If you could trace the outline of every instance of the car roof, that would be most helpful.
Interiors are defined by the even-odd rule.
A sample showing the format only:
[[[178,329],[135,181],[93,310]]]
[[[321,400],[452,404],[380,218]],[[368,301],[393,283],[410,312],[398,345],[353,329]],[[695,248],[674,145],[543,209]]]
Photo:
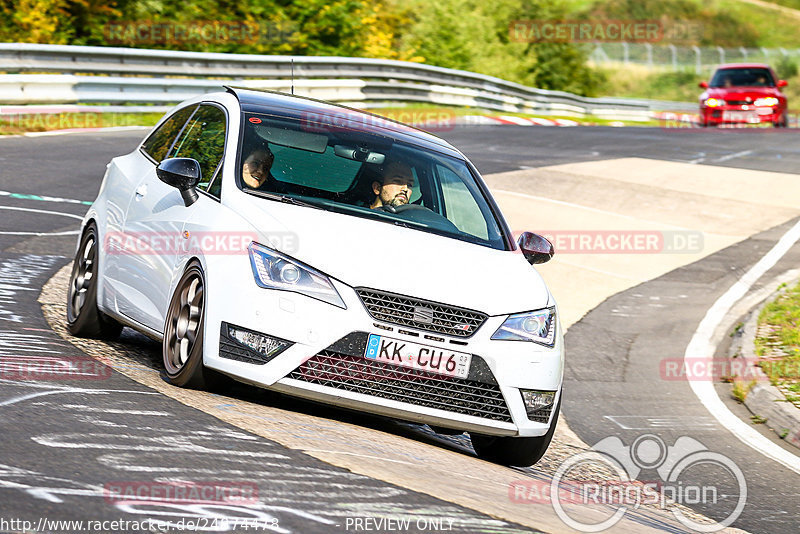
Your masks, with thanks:
[[[718,66],[717,70],[729,69],[738,68],[763,68],[771,70],[769,65],[761,63],[732,63],[728,64],[724,64]]]
[[[311,120],[325,124],[338,125],[362,130],[369,133],[382,135],[387,137],[451,155],[461,159],[465,156],[448,142],[432,134],[397,121],[368,112],[312,98],[267,90],[252,90],[233,87],[226,87],[239,101],[243,111],[250,112],[266,113],[277,116],[302,120]]]

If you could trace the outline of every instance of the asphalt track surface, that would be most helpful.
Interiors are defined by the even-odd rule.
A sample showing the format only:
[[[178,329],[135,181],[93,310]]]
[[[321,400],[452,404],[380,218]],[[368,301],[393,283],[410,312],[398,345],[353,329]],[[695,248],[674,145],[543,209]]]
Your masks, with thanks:
[[[439,135],[451,141],[474,162],[482,174],[486,174],[568,163],[625,157],[634,157],[768,171],[800,173],[800,135],[796,130],[762,129],[636,128],[592,127],[539,127],[485,126],[438,132]]]
[[[239,480],[243,472],[257,485],[262,506],[258,513],[233,507],[224,512],[296,532],[344,532],[346,518],[371,516],[387,510],[454,523],[453,532],[530,530],[434,498],[341,469],[250,434],[166,398],[118,374],[95,369],[98,379],[28,383],[0,378],[0,518],[41,519],[120,519],[122,509],[131,520],[155,516],[167,521],[186,515],[186,510],[108,502],[109,472],[140,481],[145,474],[157,480],[196,479],[204,474],[211,480]],[[666,382],[653,375],[653,359],[681,357],[706,308],[780,237],[782,228],[777,228],[611,298],[572,327],[567,334],[568,368],[564,412],[573,430],[590,445],[610,435],[626,441],[653,429],[650,425],[657,415],[663,419],[656,432],[669,446],[680,436],[691,436],[732,458],[745,473],[749,488],[747,507],[734,526],[755,532],[800,532],[800,478],[745,446],[711,420],[685,382]],[[0,139],[0,191],[0,210],[0,352],[5,362],[32,353],[79,360],[82,353],[50,330],[36,301],[41,285],[56,271],[71,260],[76,235],[32,235],[75,231],[79,218],[87,207],[81,203],[23,198],[28,194],[87,201],[94,199],[107,161],[132,149],[145,133],[141,131],[76,134],[65,136]],[[679,131],[664,129],[510,127],[471,127],[442,133],[472,159],[484,174],[570,162],[630,156],[796,173],[800,167],[800,134],[780,131]],[[769,274],[778,274],[796,265],[800,254],[794,249]],[[652,307],[652,297],[664,299],[665,307]],[[720,509],[700,510],[717,519]],[[625,418],[646,423],[620,425]],[[0,531],[22,531],[0,524]],[[213,472],[198,466],[215,465]]]

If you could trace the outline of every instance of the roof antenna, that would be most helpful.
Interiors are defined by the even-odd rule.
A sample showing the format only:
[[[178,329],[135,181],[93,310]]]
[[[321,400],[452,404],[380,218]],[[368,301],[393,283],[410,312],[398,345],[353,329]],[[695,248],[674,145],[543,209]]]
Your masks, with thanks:
[[[294,60],[295,59],[291,58],[291,94],[294,95]]]

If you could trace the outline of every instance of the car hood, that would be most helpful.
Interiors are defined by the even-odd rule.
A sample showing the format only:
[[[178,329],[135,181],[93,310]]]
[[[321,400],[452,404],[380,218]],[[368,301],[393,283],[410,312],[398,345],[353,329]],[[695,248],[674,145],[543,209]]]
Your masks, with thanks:
[[[753,101],[757,98],[772,96],[775,97],[781,97],[783,96],[778,88],[764,87],[762,88],[708,88],[704,93],[705,96],[701,96],[702,99],[707,98],[718,98],[726,100],[745,100],[749,97]]]
[[[352,287],[366,287],[472,309],[492,315],[500,315],[545,308],[551,299],[547,287],[539,274],[519,252],[501,251],[455,239],[358,217],[260,199],[244,201],[239,213],[253,223],[266,244],[272,242],[274,248],[307,264]],[[277,231],[282,237],[291,233],[292,239],[272,239]]]

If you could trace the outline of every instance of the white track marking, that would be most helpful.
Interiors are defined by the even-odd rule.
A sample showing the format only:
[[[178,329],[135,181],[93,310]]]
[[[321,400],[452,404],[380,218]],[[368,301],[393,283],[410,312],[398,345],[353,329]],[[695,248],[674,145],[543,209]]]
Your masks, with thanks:
[[[16,211],[21,211],[54,215],[58,215],[68,217],[79,220],[83,220],[83,216],[73,214],[48,210],[44,210],[33,208],[28,208],[12,206],[0,206],[0,210],[1,209]]]
[[[800,221],[780,238],[773,248],[752,267],[712,305],[699,325],[685,351],[685,365],[689,365],[689,359],[705,358],[710,361],[714,355],[716,348],[713,342],[714,333],[728,312],[748,291],[757,280],[780,260],[800,238]],[[761,454],[800,474],[800,458],[774,443],[736,416],[726,407],[717,394],[711,381],[691,380],[689,384],[700,401],[718,421],[741,441]]]
[[[26,382],[2,379],[0,382],[23,387],[28,387],[44,389],[48,389],[48,391],[24,395],[5,400],[0,402],[0,407],[14,404],[35,398],[48,395],[57,394],[79,393],[82,394],[96,394],[103,395],[113,393],[130,393],[150,395],[159,395],[155,392],[149,392],[126,390],[97,390],[55,385],[50,385],[38,384],[34,382]]]
[[[86,205],[92,204],[91,202],[75,199],[57,197],[53,197],[40,195],[20,193],[12,193],[14,192],[0,190],[0,196],[5,196],[22,200],[29,200],[62,203],[68,203]]]
[[[733,159],[746,156],[752,154],[754,150],[746,150],[726,155],[719,158],[713,160],[713,162],[719,163],[720,162],[724,162]]]
[[[11,206],[0,206],[0,209],[16,211],[20,211],[62,216],[72,218],[79,220],[83,220],[84,217],[68,213],[59,212],[48,210],[43,210],[32,208],[27,208]],[[0,235],[40,236],[56,236],[75,235],[79,234],[79,230],[69,230],[71,231],[53,232],[36,232],[14,231],[0,231]]]
[[[160,411],[136,410],[114,409],[99,407],[94,407],[83,404],[62,404],[59,408],[78,409],[82,412],[95,412],[111,414],[141,415],[144,416],[172,416],[172,413]]]
[[[29,132],[22,134],[25,137],[41,137],[63,135],[79,133],[100,133],[124,131],[149,130],[153,127],[147,126],[125,126],[123,127],[91,128],[57,130],[38,132]]]

